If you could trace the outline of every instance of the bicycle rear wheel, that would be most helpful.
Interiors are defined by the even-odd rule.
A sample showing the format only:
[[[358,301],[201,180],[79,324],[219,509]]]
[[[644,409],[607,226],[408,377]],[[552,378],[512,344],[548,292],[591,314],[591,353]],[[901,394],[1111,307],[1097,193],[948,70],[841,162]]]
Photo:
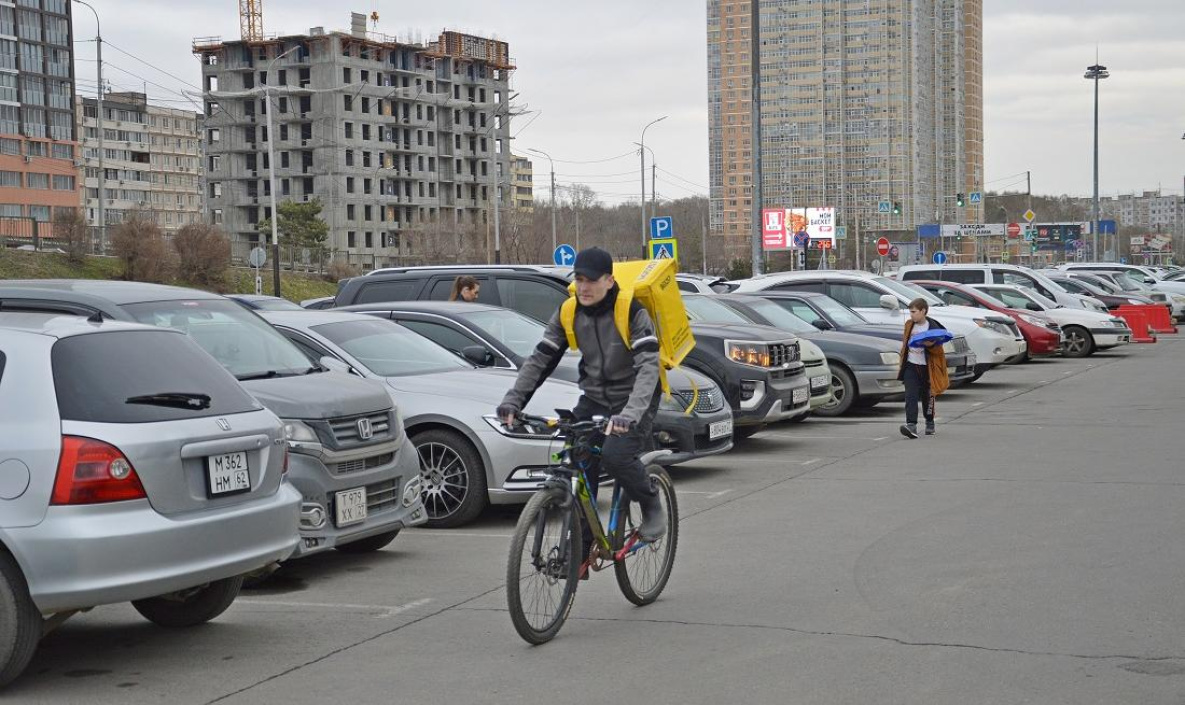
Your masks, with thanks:
[[[576,506],[570,495],[560,490],[540,490],[529,500],[518,521],[512,540],[507,567],[507,602],[513,624],[520,637],[532,644],[542,644],[552,639],[563,625],[573,603],[582,559],[580,534]]]
[[[667,515],[667,533],[655,543],[643,545],[614,563],[614,570],[618,585],[624,596],[635,605],[643,606],[654,602],[664,590],[673,568],[679,533],[677,500],[673,484],[667,472],[657,464],[646,468],[652,483],[658,491],[661,504]],[[614,533],[613,545],[619,551],[633,534],[641,520],[641,508],[632,502],[626,507],[622,520]]]

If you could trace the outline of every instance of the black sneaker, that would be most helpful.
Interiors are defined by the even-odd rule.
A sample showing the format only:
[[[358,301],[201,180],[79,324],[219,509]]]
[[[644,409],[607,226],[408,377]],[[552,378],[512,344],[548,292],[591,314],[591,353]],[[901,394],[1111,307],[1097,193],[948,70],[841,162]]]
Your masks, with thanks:
[[[927,422],[925,425],[925,435],[935,435],[936,430],[934,422]]]
[[[916,424],[902,424],[899,429],[902,435],[911,439],[918,439]]]

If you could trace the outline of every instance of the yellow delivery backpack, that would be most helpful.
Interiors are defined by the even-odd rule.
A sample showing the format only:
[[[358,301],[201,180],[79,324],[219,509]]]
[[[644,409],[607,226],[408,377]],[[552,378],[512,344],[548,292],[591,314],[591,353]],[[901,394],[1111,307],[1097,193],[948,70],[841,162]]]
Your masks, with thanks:
[[[695,342],[676,280],[677,265],[674,259],[620,261],[614,264],[613,274],[619,289],[614,312],[616,326],[627,347],[631,346],[629,313],[631,301],[635,300],[647,310],[654,324],[659,344],[660,382],[665,395],[670,391],[666,371],[678,366],[694,347]],[[568,287],[571,295],[561,306],[560,317],[570,349],[578,350],[574,327],[577,302],[574,282]]]

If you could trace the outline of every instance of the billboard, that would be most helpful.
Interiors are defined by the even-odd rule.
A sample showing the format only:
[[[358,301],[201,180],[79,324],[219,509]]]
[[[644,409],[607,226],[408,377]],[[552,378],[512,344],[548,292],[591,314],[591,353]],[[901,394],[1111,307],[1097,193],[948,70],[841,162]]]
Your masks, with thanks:
[[[833,247],[836,239],[836,223],[835,210],[832,206],[819,208],[767,209],[762,210],[762,239],[764,251],[794,249],[793,237],[802,231],[809,239],[808,248],[819,248],[819,242],[825,240]]]

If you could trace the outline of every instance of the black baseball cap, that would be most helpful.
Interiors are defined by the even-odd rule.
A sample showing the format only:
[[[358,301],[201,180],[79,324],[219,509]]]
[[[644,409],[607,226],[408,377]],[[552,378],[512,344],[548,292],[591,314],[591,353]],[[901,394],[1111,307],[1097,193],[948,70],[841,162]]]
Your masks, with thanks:
[[[597,247],[592,247],[583,250],[577,254],[573,267],[574,274],[583,276],[589,279],[597,280],[608,274],[612,274],[613,268],[613,257],[606,251]]]

